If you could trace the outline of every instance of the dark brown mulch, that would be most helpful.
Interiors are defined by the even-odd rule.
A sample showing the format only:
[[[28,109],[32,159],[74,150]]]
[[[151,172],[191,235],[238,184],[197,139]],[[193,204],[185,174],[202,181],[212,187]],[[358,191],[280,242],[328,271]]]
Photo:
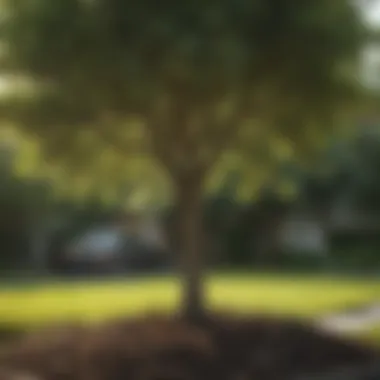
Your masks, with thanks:
[[[0,374],[0,380],[19,380],[30,374],[45,380],[212,380],[264,380],[293,379],[295,375],[320,373],[342,368],[368,366],[380,359],[379,353],[375,349],[352,341],[348,341],[322,333],[298,321],[261,317],[239,318],[225,315],[210,317],[201,325],[192,324],[178,318],[149,317],[132,320],[122,320],[90,328],[79,326],[73,326],[36,332],[5,346],[0,354],[3,370]]]
[[[1,343],[13,341],[18,338],[20,338],[26,334],[28,332],[23,329],[18,328],[13,326],[0,326],[0,341]]]

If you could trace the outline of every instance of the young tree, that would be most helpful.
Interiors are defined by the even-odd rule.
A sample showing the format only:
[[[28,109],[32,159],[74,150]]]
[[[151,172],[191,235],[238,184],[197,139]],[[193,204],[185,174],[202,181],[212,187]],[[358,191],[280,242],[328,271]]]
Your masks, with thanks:
[[[210,171],[227,151],[251,153],[267,137],[275,136],[291,140],[294,148],[307,146],[305,138],[326,132],[343,104],[356,92],[346,65],[357,60],[366,33],[358,12],[351,1],[311,0],[305,1],[255,0],[198,0],[157,2],[153,0],[7,0],[3,39],[5,47],[4,71],[31,78],[37,86],[35,94],[3,107],[4,115],[13,116],[27,131],[38,134],[47,151],[58,157],[73,157],[73,145],[78,145],[82,160],[75,159],[75,166],[88,159],[86,147],[91,136],[125,155],[151,155],[166,172],[171,180],[179,213],[179,235],[181,264],[184,282],[184,311],[189,318],[201,315],[204,308],[202,283],[201,214],[201,199],[205,180]]]

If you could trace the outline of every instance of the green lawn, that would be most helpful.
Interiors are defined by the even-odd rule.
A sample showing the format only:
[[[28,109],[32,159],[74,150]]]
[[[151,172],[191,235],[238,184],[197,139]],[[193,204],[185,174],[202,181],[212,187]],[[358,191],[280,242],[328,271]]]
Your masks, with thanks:
[[[78,320],[95,321],[122,315],[131,315],[151,311],[172,311],[178,304],[180,292],[178,281],[170,277],[166,278],[125,281],[120,280],[96,282],[55,283],[18,286],[10,289],[0,288],[0,324],[9,323],[19,325],[39,325],[47,322],[72,321]],[[231,309],[241,312],[260,312],[283,313],[309,317],[336,310],[348,305],[355,305],[380,299],[380,282],[372,279],[339,279],[331,277],[256,275],[220,275],[211,277],[207,284],[207,292],[210,306]]]

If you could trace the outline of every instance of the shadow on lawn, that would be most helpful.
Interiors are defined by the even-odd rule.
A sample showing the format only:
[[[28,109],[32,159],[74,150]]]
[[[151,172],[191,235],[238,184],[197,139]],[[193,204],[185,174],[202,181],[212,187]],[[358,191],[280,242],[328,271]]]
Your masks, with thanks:
[[[192,324],[178,318],[157,316],[115,321],[92,327],[76,325],[49,329],[22,335],[22,331],[11,330],[3,335],[6,341],[0,355],[3,371],[0,375],[1,380],[21,380],[20,374],[28,373],[43,380],[172,380],[235,380],[326,379],[365,380],[380,379],[380,373],[365,375],[363,371],[368,371],[372,365],[380,363],[380,355],[376,349],[357,342],[334,337],[316,330],[298,321],[264,317],[240,317],[221,314],[208,317],[200,324]],[[318,374],[350,368],[360,371],[356,374],[352,371],[330,377],[314,377]]]

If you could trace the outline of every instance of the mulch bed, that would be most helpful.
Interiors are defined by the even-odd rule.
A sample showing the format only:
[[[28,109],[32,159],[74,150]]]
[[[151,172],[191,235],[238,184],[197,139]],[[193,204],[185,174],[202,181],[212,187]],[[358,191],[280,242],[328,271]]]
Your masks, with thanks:
[[[223,315],[215,315],[204,320],[202,324],[189,323],[179,318],[154,316],[135,319],[113,321],[106,324],[89,327],[77,325],[48,329],[28,334],[5,343],[0,353],[0,380],[191,380],[272,380],[293,379],[300,375],[325,373],[333,370],[349,368],[365,368],[380,361],[380,355],[376,349],[356,342],[328,335],[298,321],[264,317],[242,317]]]

